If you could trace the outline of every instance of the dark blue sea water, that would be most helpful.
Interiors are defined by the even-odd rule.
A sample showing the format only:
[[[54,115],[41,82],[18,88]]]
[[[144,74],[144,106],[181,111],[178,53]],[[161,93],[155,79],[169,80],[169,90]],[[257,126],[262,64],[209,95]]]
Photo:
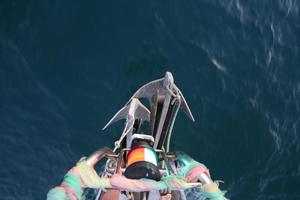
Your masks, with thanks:
[[[162,77],[166,71],[172,71],[176,83],[181,89],[193,112],[196,122],[192,124],[182,112],[176,121],[171,149],[183,150],[208,166],[214,179],[223,179],[225,183],[222,188],[227,189],[229,198],[240,200],[291,200],[300,199],[300,138],[300,15],[300,2],[296,0],[229,0],[145,1],[137,0],[129,1],[21,0],[1,0],[0,5],[0,169],[0,199],[13,200],[45,199],[48,190],[59,183],[66,171],[82,157],[105,145],[112,147],[114,141],[120,134],[122,122],[102,133],[101,129],[114,113],[125,104],[134,91],[148,81]]]

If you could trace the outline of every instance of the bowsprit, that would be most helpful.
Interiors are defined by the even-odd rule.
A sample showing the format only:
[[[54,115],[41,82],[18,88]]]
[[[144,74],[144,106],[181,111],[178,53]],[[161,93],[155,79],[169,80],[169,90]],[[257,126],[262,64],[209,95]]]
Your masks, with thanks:
[[[50,200],[84,199],[84,189],[89,188],[93,188],[98,190],[95,200],[147,200],[170,199],[178,199],[185,200],[186,196],[184,190],[191,188],[197,188],[205,199],[221,200],[225,199],[224,194],[219,188],[219,181],[213,181],[208,169],[202,164],[196,161],[184,152],[178,151],[170,151],[170,142],[174,123],[180,107],[185,112],[190,119],[194,121],[194,118],[188,105],[182,93],[175,84],[172,74],[167,71],[164,77],[146,84],[136,91],[130,99],[112,118],[103,129],[120,120],[125,120],[124,128],[119,139],[116,141],[113,149],[106,148],[101,148],[89,156],[81,159],[66,175],[61,184],[48,192],[47,199]],[[93,166],[105,159],[103,172],[96,172]],[[149,101],[149,108],[143,105],[139,99],[144,98]]]

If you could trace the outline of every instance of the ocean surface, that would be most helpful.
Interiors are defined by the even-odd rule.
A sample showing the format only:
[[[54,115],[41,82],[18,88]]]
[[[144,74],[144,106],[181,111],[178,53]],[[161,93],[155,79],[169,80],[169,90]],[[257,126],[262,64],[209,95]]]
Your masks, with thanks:
[[[46,199],[47,191],[59,183],[66,172],[81,158],[104,146],[111,147],[122,131],[122,122],[104,131],[100,130],[104,125],[141,85],[155,79],[163,77],[166,71],[172,72],[176,83],[183,93],[197,121],[192,123],[181,111],[176,121],[173,134],[171,149],[185,151],[209,168],[213,178],[223,180],[222,189],[228,190],[227,197],[238,200],[300,200],[300,50],[300,1],[294,0],[185,0],[113,1],[45,0],[1,0],[0,5],[0,200],[33,200]]]

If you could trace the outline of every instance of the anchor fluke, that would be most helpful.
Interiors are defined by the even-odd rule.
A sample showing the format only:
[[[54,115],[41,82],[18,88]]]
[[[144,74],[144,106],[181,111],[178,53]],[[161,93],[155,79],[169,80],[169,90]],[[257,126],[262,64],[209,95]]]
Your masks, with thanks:
[[[163,78],[152,81],[146,84],[136,91],[129,101],[129,102],[134,98],[147,98],[149,101],[151,106],[155,104],[155,98],[152,97],[171,95],[172,96],[176,96],[176,95],[180,96],[181,100],[180,105],[181,107],[187,115],[192,121],[195,121],[191,111],[182,93],[179,89],[174,82],[174,79],[171,72],[166,72],[165,76]]]
[[[133,123],[135,119],[139,119],[143,121],[149,121],[150,119],[150,111],[136,98],[132,98],[131,101],[118,111],[111,119],[103,128],[104,131],[108,126],[122,119],[126,119],[127,121],[131,121],[132,119]]]

